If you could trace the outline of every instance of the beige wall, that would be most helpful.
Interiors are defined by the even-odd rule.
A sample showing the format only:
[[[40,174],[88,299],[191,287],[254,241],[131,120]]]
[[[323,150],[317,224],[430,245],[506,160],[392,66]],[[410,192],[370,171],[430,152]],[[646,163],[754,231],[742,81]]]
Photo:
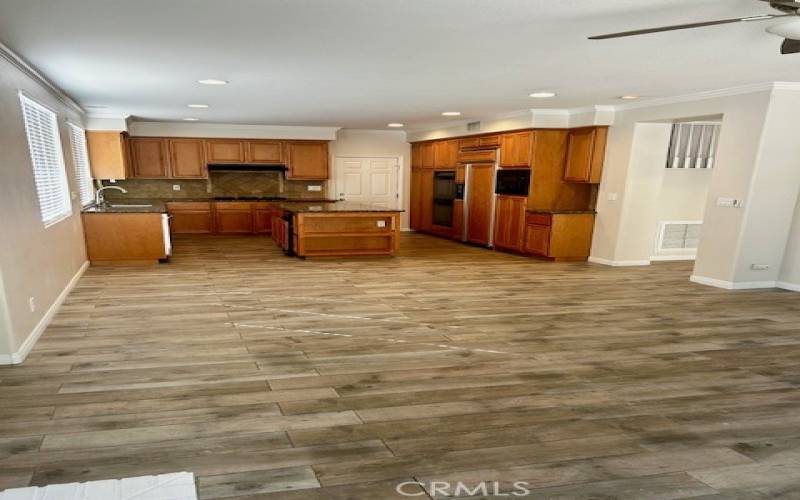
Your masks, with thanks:
[[[86,261],[79,202],[74,200],[72,216],[45,229],[41,222],[32,169],[20,106],[18,91],[23,90],[27,95],[58,113],[62,142],[71,190],[77,192],[73,171],[66,122],[67,118],[78,124],[84,123],[82,114],[60,101],[44,86],[0,55],[0,162],[0,234],[4,235],[0,249],[0,265],[4,288],[5,306],[0,305],[5,311],[7,328],[0,328],[0,332],[6,330],[4,339],[0,339],[0,353],[8,355],[20,349]],[[31,313],[28,305],[29,297],[34,297],[37,309]]]
[[[780,285],[800,292],[800,197],[795,209],[792,227],[789,239],[786,248],[779,278]]]
[[[400,159],[401,173],[400,179],[402,183],[401,190],[402,206],[405,211],[401,217],[401,227],[406,230],[409,226],[410,172],[410,145],[407,141],[406,135],[404,131],[343,129],[338,131],[336,139],[330,145],[331,165],[335,165],[335,158],[351,155],[365,157],[373,156],[378,157],[396,157]],[[335,185],[336,172],[332,170],[330,185],[328,192],[335,196],[338,192]]]

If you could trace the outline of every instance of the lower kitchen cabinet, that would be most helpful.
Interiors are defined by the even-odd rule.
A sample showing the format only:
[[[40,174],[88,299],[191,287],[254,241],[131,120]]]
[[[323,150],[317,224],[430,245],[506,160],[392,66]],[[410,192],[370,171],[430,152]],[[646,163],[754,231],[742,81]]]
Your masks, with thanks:
[[[459,241],[463,238],[464,224],[463,226],[464,218],[464,204],[463,200],[455,200],[453,204],[453,215],[452,232],[451,237],[455,240]]]
[[[171,217],[170,224],[170,229],[173,234],[209,234],[213,233],[213,224],[211,203],[207,202],[170,202],[166,204],[168,212]]]
[[[214,225],[216,234],[246,234],[254,232],[253,213],[252,203],[228,202],[223,203],[215,203],[214,216]]]
[[[495,212],[494,235],[493,243],[495,248],[516,251],[522,251],[522,245],[527,197],[521,196],[511,196],[499,195],[496,197]]]
[[[585,260],[590,254],[592,236],[595,216],[591,213],[543,213],[533,212],[526,215],[524,242],[522,251],[529,254],[556,260]]]
[[[279,210],[274,207],[274,205],[267,203],[254,203],[252,208],[253,212],[253,232],[260,234],[272,234],[272,217],[279,213]]]

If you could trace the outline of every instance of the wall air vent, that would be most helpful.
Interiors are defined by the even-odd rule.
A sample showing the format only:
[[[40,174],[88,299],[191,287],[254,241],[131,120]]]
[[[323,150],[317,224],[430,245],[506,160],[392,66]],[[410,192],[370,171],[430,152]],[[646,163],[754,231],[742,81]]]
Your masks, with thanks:
[[[702,221],[661,221],[659,224],[659,230],[656,245],[655,254],[651,260],[691,260],[695,259],[700,237],[700,233],[702,226]]]
[[[481,130],[481,122],[479,121],[473,121],[475,122],[471,122],[467,123],[467,131],[472,132],[477,132]]]

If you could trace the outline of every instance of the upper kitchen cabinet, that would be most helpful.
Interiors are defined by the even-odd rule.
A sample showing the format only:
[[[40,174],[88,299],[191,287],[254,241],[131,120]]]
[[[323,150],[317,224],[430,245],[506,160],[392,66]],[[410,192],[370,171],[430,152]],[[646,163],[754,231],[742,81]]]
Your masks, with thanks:
[[[247,140],[245,146],[245,158],[247,163],[264,164],[284,164],[282,143],[280,141],[266,140]]]
[[[124,179],[128,176],[129,166],[127,143],[127,134],[119,131],[86,131],[87,142],[89,157],[93,179]]]
[[[412,168],[419,168],[422,166],[421,147],[422,145],[419,143],[411,143],[411,164]]]
[[[439,169],[455,169],[458,164],[459,148],[459,140],[442,140],[434,143],[434,168]]]
[[[434,168],[435,162],[435,153],[434,149],[435,147],[433,142],[426,142],[420,144],[420,154],[421,158],[420,167],[425,168]]]
[[[200,139],[170,139],[169,142],[171,173],[171,178],[207,178],[208,174],[205,153],[204,142]]]
[[[211,139],[205,141],[206,147],[207,162],[211,164],[220,163],[245,163],[245,146],[244,141],[237,139]]]
[[[564,181],[594,184],[600,183],[604,161],[607,133],[607,127],[588,127],[569,130],[566,164],[564,175]]]
[[[287,179],[304,180],[328,180],[328,143],[321,141],[289,141],[285,143],[285,157],[287,168]]]
[[[499,166],[502,168],[529,168],[531,164],[533,141],[533,132],[529,131],[523,132],[507,133],[500,136],[500,159]]]
[[[135,137],[129,139],[132,177],[141,178],[168,178],[170,173],[168,143],[168,139],[158,138]]]

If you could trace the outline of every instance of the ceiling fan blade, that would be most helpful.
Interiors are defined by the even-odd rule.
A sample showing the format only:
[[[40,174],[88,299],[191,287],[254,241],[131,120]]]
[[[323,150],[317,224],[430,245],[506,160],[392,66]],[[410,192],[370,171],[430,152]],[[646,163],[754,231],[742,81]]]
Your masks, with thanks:
[[[792,16],[795,14],[780,14],[776,15],[768,14],[767,15],[751,16],[747,17],[692,23],[628,31],[588,37],[591,40],[599,40],[626,37],[654,33],[703,27],[741,22],[755,21]]]
[[[785,39],[781,46],[781,54],[791,54],[800,52],[800,40]]]
[[[766,2],[773,6],[781,6],[786,7],[792,9],[800,9],[800,3],[794,1],[788,0],[760,0]]]

